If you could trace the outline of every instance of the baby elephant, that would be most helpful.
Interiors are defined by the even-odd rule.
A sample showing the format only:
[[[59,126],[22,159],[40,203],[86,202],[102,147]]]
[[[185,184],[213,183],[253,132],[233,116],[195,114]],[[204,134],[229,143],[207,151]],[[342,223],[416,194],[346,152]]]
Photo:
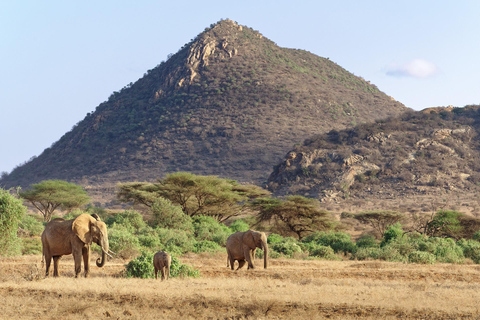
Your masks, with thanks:
[[[155,274],[155,279],[158,279],[157,275],[159,270],[161,271],[161,280],[168,279],[170,275],[171,257],[167,252],[163,251],[159,251],[154,255],[153,262]]]

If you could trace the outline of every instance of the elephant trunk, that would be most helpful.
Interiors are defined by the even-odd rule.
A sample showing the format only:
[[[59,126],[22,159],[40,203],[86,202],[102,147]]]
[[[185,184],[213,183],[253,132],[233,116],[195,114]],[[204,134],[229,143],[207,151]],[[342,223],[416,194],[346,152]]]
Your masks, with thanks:
[[[264,254],[264,268],[266,269],[268,265],[268,245],[266,241],[262,243]]]
[[[107,239],[103,239],[97,243],[101,246],[102,250],[102,256],[96,260],[96,263],[97,267],[103,267],[106,261],[106,255],[108,254],[109,248],[108,237]]]

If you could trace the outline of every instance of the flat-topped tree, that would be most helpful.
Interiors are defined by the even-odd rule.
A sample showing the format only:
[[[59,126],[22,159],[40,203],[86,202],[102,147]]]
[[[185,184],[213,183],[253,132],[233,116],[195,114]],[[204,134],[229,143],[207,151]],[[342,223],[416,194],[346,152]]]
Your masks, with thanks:
[[[81,186],[61,180],[46,180],[36,184],[32,184],[29,190],[20,193],[21,197],[29,202],[43,214],[45,223],[46,222],[50,221],[54,211],[58,208],[69,211],[83,206],[90,202],[90,198]]]

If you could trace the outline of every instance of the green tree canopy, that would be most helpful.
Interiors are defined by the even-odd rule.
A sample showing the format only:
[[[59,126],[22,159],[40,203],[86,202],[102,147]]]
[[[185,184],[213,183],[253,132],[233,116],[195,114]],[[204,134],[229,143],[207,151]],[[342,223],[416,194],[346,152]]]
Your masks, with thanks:
[[[262,196],[266,196],[271,193],[259,187],[252,185],[240,185],[234,180],[219,178],[216,176],[203,176],[185,172],[169,173],[164,179],[160,179],[157,183],[148,183],[136,182],[119,184],[117,196],[120,201],[127,202],[139,203],[151,208],[155,202],[160,198],[164,198],[181,207],[183,212],[189,216],[203,215],[212,217],[218,221],[224,221],[232,217],[243,213],[249,200]]]
[[[261,221],[271,221],[275,223],[278,228],[297,235],[300,240],[308,234],[318,231],[329,230],[335,226],[334,220],[329,212],[320,208],[320,204],[318,200],[297,195],[288,196],[285,200],[274,198],[261,198],[254,201],[252,204],[260,210],[259,215]]]
[[[371,211],[366,211],[358,213],[353,217],[363,223],[371,225],[375,231],[379,233],[380,237],[384,235],[386,229],[390,226],[404,219],[404,214],[395,211],[383,210],[375,210]]]
[[[0,189],[0,256],[13,255],[19,252],[18,241],[17,236],[18,224],[25,213],[26,209],[21,200],[12,195],[9,190]]]
[[[61,180],[46,180],[36,184],[32,184],[29,190],[20,193],[21,197],[29,202],[42,213],[46,222],[50,221],[53,213],[58,208],[69,211],[80,207],[89,203],[90,199],[86,192],[82,188],[81,186]]]

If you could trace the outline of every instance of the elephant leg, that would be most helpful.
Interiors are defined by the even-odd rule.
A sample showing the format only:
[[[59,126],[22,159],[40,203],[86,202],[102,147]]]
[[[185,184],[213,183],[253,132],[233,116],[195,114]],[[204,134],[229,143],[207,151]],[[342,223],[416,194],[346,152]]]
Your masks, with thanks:
[[[49,271],[51,263],[52,257],[50,256],[45,256],[45,260],[46,270],[45,277],[48,277],[49,275]]]
[[[246,262],[245,260],[238,260],[239,265],[237,269],[235,270],[238,270],[244,266]],[[233,262],[232,264],[232,270],[233,268]]]
[[[54,265],[54,277],[58,277],[59,275],[59,270],[58,272],[59,266],[59,262],[61,258],[61,256],[55,256],[53,257]]]
[[[84,269],[85,273],[84,274],[85,277],[88,277],[89,273],[89,269],[90,253],[89,247],[84,247],[82,250],[83,259],[84,265]]]
[[[170,265],[167,265],[166,268],[166,279],[168,280],[170,276]]]
[[[81,271],[81,270],[82,250],[80,249],[78,250],[74,250],[76,251],[72,252],[74,260],[75,272],[75,278],[77,278]]]
[[[161,280],[164,280],[165,278],[165,266],[162,266],[161,269]]]
[[[158,271],[159,271],[157,267],[155,265],[154,268],[155,279],[158,279]]]
[[[254,250],[249,249],[245,249],[244,254],[245,258],[248,263],[248,269],[254,269],[254,267],[252,253]]]

